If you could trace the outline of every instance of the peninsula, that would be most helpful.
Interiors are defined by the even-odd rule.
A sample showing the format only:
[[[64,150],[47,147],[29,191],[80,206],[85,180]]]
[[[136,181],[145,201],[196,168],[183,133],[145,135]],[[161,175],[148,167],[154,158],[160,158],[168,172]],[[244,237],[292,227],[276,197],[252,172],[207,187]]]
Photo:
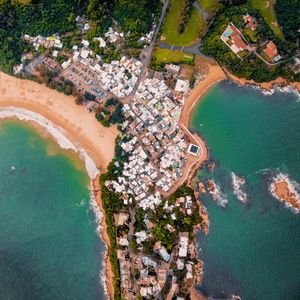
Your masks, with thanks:
[[[110,299],[173,299],[197,298],[194,285],[201,282],[202,266],[196,250],[195,231],[202,228],[208,234],[208,213],[199,201],[191,183],[195,173],[209,157],[208,148],[201,136],[189,130],[189,118],[196,103],[205,92],[216,83],[230,77],[243,83],[293,83],[296,88],[300,79],[298,34],[288,32],[289,23],[284,2],[294,2],[278,0],[276,5],[281,8],[282,31],[274,28],[264,14],[262,7],[255,7],[255,1],[198,1],[180,0],[102,1],[88,0],[78,6],[78,1],[63,2],[56,0],[45,6],[28,1],[4,2],[0,4],[0,28],[6,32],[0,42],[0,69],[23,79],[0,73],[0,115],[20,118],[41,126],[41,116],[50,122],[43,127],[52,126],[70,140],[75,151],[83,149],[91,160],[86,161],[86,166],[92,163],[99,169],[93,173],[91,189],[98,206],[104,212],[101,234],[107,245],[106,264],[106,286]],[[278,197],[294,206],[296,196],[287,184],[275,182],[274,191]],[[32,22],[28,19],[32,14],[36,17]]]

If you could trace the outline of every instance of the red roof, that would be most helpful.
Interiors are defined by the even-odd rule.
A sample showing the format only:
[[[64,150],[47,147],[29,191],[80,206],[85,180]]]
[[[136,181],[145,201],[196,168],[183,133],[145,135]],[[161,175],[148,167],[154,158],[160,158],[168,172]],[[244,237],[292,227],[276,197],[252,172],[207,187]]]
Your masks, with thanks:
[[[269,41],[265,49],[264,48],[264,52],[270,59],[274,59],[277,55],[278,53],[277,48],[273,41]]]
[[[243,16],[245,22],[247,27],[251,30],[254,31],[257,27],[257,23],[255,18],[247,14],[246,16]]]
[[[235,44],[237,48],[242,49],[246,49],[247,47],[247,45],[243,40],[240,35],[235,35],[232,39],[233,43]]]

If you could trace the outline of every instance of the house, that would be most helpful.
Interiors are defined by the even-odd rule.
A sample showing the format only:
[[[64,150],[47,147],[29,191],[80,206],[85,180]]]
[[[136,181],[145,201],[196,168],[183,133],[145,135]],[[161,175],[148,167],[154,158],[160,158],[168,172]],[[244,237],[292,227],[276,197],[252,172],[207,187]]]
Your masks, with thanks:
[[[143,256],[145,257],[142,257],[142,261],[145,266],[147,266],[151,267],[156,268],[157,264],[157,263],[148,257],[147,256]]]
[[[167,64],[165,67],[167,71],[168,72],[175,75],[178,75],[180,70],[180,66],[178,65],[171,64]]]
[[[256,18],[255,18],[247,13],[247,14],[243,16],[243,18],[247,28],[248,28],[252,31],[255,31],[257,29],[258,25]]]
[[[237,54],[240,52],[248,49],[248,45],[243,38],[243,37],[240,31],[235,27],[233,23],[230,23],[225,30],[221,36],[221,40],[239,57],[241,57]]]
[[[68,60],[62,63],[62,65],[61,65],[63,69],[67,69],[71,64],[71,59]]]
[[[187,256],[188,242],[188,233],[186,232],[182,232],[184,233],[180,233],[179,238],[179,254],[178,252],[179,257],[185,257]]]
[[[266,46],[264,50],[264,52],[267,56],[269,58],[274,61],[279,61],[281,58],[279,54],[278,56],[278,51],[276,46],[274,42],[273,41],[269,41]]]
[[[176,83],[175,90],[175,92],[177,92],[185,94],[188,92],[189,86],[189,81],[187,80],[178,79]]]
[[[298,58],[294,58],[294,63],[292,67],[293,72],[296,74],[298,74],[300,71],[300,59]]]
[[[155,244],[154,249],[154,251],[157,251],[163,259],[164,261],[168,262],[170,259],[170,254],[169,254],[164,246],[162,246],[160,241],[159,241]]]

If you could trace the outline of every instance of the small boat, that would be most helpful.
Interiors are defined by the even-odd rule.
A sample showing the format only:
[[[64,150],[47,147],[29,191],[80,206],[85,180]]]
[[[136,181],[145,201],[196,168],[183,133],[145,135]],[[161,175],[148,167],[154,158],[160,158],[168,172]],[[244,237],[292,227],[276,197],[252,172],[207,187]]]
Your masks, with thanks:
[[[81,207],[83,207],[85,205],[85,201],[83,198],[78,205],[77,203],[76,206]]]

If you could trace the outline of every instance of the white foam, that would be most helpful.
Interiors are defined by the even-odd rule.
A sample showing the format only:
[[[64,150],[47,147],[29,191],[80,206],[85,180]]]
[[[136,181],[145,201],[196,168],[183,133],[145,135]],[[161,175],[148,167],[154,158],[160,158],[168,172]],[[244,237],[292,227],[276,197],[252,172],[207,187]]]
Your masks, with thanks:
[[[288,94],[292,94],[296,96],[297,98],[296,102],[300,101],[300,95],[299,91],[295,88],[289,85],[281,87],[282,86],[274,85],[274,87],[270,89],[265,89],[255,84],[247,83],[246,86],[249,86],[256,90],[258,90],[266,96],[270,96],[274,94],[276,92],[284,93]],[[240,86],[244,86],[242,84],[236,83]]]
[[[290,179],[288,174],[280,173],[279,174],[272,178],[272,181],[269,187],[269,190],[273,197],[274,197],[281,202],[283,202],[287,208],[291,209],[292,211],[296,213],[300,213],[300,210],[295,208],[290,204],[284,201],[279,197],[277,195],[275,191],[276,191],[276,182],[280,181],[284,181],[287,183],[289,191],[292,193],[294,193],[297,200],[300,204],[300,196],[298,191],[300,190],[300,184],[295,181],[291,179]]]
[[[209,192],[211,195],[213,200],[218,202],[219,205],[225,208],[228,202],[228,200],[224,193],[222,191],[219,185],[216,184],[215,181],[211,180],[214,186],[214,190]]]
[[[80,158],[84,160],[86,169],[89,177],[91,180],[89,189],[90,191],[90,200],[89,205],[95,216],[95,221],[98,225],[97,227],[97,231],[100,235],[101,224],[100,223],[103,217],[103,214],[99,208],[96,199],[95,192],[93,188],[93,181],[100,172],[92,159],[88,154],[86,150],[78,145],[75,146],[66,136],[66,131],[62,128],[57,126],[47,119],[40,114],[24,109],[10,106],[6,107],[0,108],[0,119],[10,118],[15,117],[22,121],[32,121],[38,124],[45,129],[48,133],[52,135],[62,149],[68,150],[72,150],[79,154]],[[100,273],[100,279],[107,297],[108,299],[107,280],[105,274],[106,265],[105,262],[105,258],[108,254],[107,246],[105,243],[105,254],[103,258],[103,265],[104,267]]]
[[[46,130],[50,134],[54,137],[57,142],[62,149],[72,150],[79,154],[80,158],[84,160],[86,169],[90,179],[94,179],[100,172],[96,166],[94,162],[88,154],[86,150],[77,145],[76,146],[66,137],[66,133],[64,129],[55,125],[50,121],[41,115],[37,113],[21,108],[10,106],[1,108],[0,109],[0,119],[10,118],[15,117],[20,120],[25,121],[32,121],[38,124]]]
[[[291,86],[283,86],[285,87],[278,86],[274,86],[274,88],[268,89],[264,89],[260,87],[256,86],[252,86],[255,88],[259,90],[266,96],[271,96],[275,93],[292,94],[297,97],[297,101],[300,101],[300,94],[297,89],[296,89]]]
[[[246,203],[247,201],[248,195],[242,190],[242,186],[243,186],[245,182],[244,182],[233,172],[231,172],[232,183],[233,191],[234,195],[238,198],[237,199],[243,203]]]

